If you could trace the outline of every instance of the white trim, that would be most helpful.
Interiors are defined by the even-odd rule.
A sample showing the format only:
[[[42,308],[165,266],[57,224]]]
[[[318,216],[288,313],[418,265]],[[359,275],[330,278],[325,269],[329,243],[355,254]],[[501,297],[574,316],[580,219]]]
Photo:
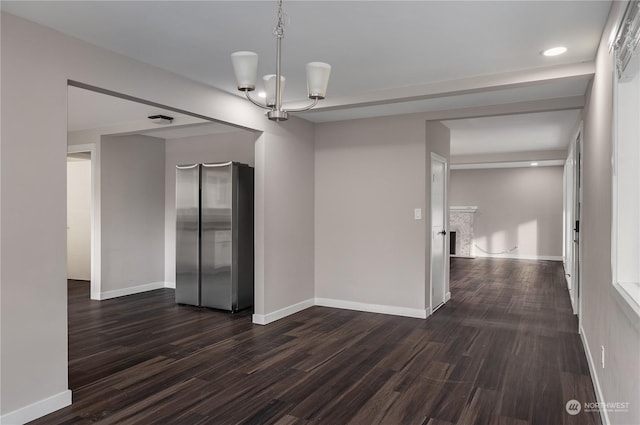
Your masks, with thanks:
[[[619,176],[620,144],[625,145],[629,143],[626,139],[621,144],[622,133],[628,133],[629,128],[625,128],[621,131],[619,120],[621,106],[619,102],[620,82],[624,81],[624,77],[618,77],[617,64],[613,74],[613,114],[612,137],[613,142],[611,176],[612,182],[611,201],[612,205],[611,214],[611,252],[612,290],[613,298],[636,329],[640,329],[640,298],[627,290],[625,286],[629,284],[619,280],[618,273],[619,268],[618,255],[618,246],[619,236],[627,233],[628,229],[621,226],[618,219],[621,205],[628,208],[621,200],[625,197],[620,195],[620,186],[624,185],[623,195],[629,196],[630,191],[627,185],[634,186]],[[614,48],[614,63],[616,63],[618,50]],[[637,186],[632,196],[638,197]],[[622,236],[624,240],[627,236]],[[637,275],[632,277],[637,279]]]
[[[564,165],[565,161],[564,159],[560,159],[556,160],[537,160],[519,161],[497,162],[473,163],[457,163],[450,164],[450,170],[476,169],[486,169],[509,168],[533,168],[553,166],[560,166]],[[530,164],[534,162],[538,164],[534,166]]]
[[[323,298],[315,298],[315,305],[320,306],[343,309],[367,312],[409,317],[416,318],[426,319],[428,315],[428,310],[396,306],[364,303],[342,300]]]
[[[575,251],[573,255],[574,264],[577,258],[579,271],[575,272],[572,267],[572,288],[576,291],[571,294],[576,296],[578,323],[580,329],[582,326],[582,297],[583,289],[582,285],[583,277],[583,234],[579,230],[578,235],[578,243],[577,254]],[[584,128],[584,121],[581,121],[574,140],[576,145],[579,146],[579,154],[576,158],[574,150],[574,161],[576,161],[580,178],[580,187],[578,193],[573,195],[578,197],[580,206],[577,220],[579,220],[580,228],[584,229],[583,213],[584,209],[584,136],[583,132]],[[576,219],[574,210],[574,224]],[[574,180],[574,189],[575,187],[575,178]],[[573,208],[575,209],[575,204]]]
[[[451,292],[446,292],[445,297],[445,303],[451,299]]]
[[[449,209],[450,212],[469,213],[476,213],[478,209],[478,206],[450,206]]]
[[[350,310],[374,313],[378,313],[415,318],[425,319],[432,314],[430,305],[425,310],[405,307],[386,305],[364,303],[352,301],[323,298],[312,298],[283,308],[268,314],[253,314],[252,319],[252,323],[260,325],[266,325],[311,307],[318,306]],[[445,293],[445,302],[451,298],[451,292]]]
[[[104,300],[129,295],[160,289],[167,287],[167,282],[162,281],[160,282],[155,282],[136,286],[119,289],[99,293],[99,300]]]
[[[89,143],[85,144],[68,145],[67,149],[67,153],[74,153],[93,152],[95,149],[95,143]]]
[[[176,289],[176,283],[174,282],[164,282],[164,288],[172,289]]]
[[[72,404],[72,394],[71,390],[66,390],[64,391],[31,404],[8,413],[0,417],[0,423],[8,425],[21,425],[49,414]]]
[[[611,287],[610,293],[611,292],[614,299],[636,330],[640,331],[640,307],[637,302],[620,283],[614,283]]]
[[[483,258],[504,258],[509,259],[532,260],[559,261],[562,261],[562,256],[555,256],[533,255],[534,256],[528,255],[506,254],[488,254],[480,252],[476,254],[476,257]]]
[[[596,373],[596,369],[584,329],[581,325],[579,331],[579,332],[583,346],[585,351],[590,372],[595,391],[596,401],[602,406],[606,406],[603,395],[601,387]],[[604,409],[599,409],[602,422],[603,425],[610,425],[610,421],[605,407]]]
[[[283,318],[301,311],[306,309],[315,305],[314,303],[314,299],[312,298],[283,308],[273,312],[264,315],[260,314],[253,314],[252,318],[253,324],[265,325],[274,322]]]

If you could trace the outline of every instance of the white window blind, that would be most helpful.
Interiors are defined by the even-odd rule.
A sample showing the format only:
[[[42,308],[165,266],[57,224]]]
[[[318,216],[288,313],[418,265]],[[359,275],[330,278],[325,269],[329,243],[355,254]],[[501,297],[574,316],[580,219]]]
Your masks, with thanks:
[[[616,52],[616,67],[618,78],[623,80],[634,74],[638,69],[638,46],[640,43],[640,1],[633,0],[629,2],[626,10],[614,44],[614,48]]]

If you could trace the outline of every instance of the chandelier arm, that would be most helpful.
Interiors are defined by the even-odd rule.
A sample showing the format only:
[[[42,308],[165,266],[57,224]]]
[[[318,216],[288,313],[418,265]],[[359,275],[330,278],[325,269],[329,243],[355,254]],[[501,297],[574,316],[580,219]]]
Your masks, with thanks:
[[[302,108],[292,109],[285,109],[286,112],[303,112],[311,109],[318,104],[318,100],[317,98],[312,100],[314,101],[308,106]]]
[[[263,109],[272,110],[272,108],[268,106],[262,104],[256,101],[250,96],[249,91],[244,91],[247,99],[252,103],[257,106],[263,108]]]

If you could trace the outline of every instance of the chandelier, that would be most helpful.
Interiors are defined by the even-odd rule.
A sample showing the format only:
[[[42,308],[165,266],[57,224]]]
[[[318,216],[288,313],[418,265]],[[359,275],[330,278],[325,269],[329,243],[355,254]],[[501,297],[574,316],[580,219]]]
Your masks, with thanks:
[[[257,106],[268,110],[267,117],[274,121],[284,121],[288,119],[289,112],[300,112],[309,110],[315,106],[319,100],[324,99],[326,92],[331,69],[331,65],[320,62],[311,62],[306,65],[306,75],[308,96],[313,102],[306,107],[294,109],[283,109],[282,98],[285,82],[285,77],[281,75],[281,48],[287,16],[282,10],[282,0],[278,0],[277,21],[273,33],[277,40],[276,57],[276,73],[263,76],[265,95],[265,100],[264,104],[251,97],[250,92],[255,90],[255,85],[257,70],[258,56],[255,52],[243,51],[232,53],[231,57],[237,84],[238,90],[244,92],[248,100]]]

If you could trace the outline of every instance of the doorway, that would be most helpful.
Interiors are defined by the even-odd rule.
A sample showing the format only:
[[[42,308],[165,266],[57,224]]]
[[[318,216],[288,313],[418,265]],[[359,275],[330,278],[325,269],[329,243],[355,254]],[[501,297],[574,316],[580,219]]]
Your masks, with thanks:
[[[67,279],[90,282],[91,278],[91,179],[91,152],[69,153],[67,159]]]
[[[164,223],[165,210],[163,157],[165,149],[159,135],[152,135],[157,143],[153,149],[142,143],[116,146],[113,140],[103,143],[103,139],[119,137],[123,139],[151,131],[194,131],[196,125],[211,124],[211,121],[151,105],[145,104],[70,83],[68,89],[67,151],[69,155],[89,155],[91,159],[91,219],[90,236],[84,238],[90,240],[90,250],[86,251],[86,243],[81,255],[69,256],[72,263],[80,257],[84,268],[91,268],[90,279],[84,274],[80,280],[90,280],[90,299],[101,300],[165,286],[163,250],[163,245]],[[159,123],[147,117],[161,114],[173,117],[172,123]],[[68,226],[67,234],[69,242],[74,243],[74,226]],[[143,177],[149,177],[152,172],[154,177],[151,184],[141,188]],[[142,157],[134,166],[125,167],[126,160]],[[68,275],[69,279],[78,280],[75,272]],[[90,259],[90,265],[86,266],[88,255]],[[145,215],[149,210],[153,210],[153,214]],[[72,214],[68,205],[68,216]]]
[[[68,93],[67,153],[75,157],[90,158],[91,185],[91,279],[68,283],[68,363],[69,389],[74,390],[130,365],[123,358],[131,359],[131,352],[124,350],[106,355],[102,344],[90,344],[92,335],[99,339],[101,329],[85,326],[87,317],[98,317],[109,312],[118,315],[119,307],[126,311],[127,295],[139,294],[133,300],[166,298],[174,299],[175,277],[175,167],[179,164],[198,162],[222,162],[235,161],[254,165],[255,142],[260,133],[161,107],[139,102],[101,90],[69,85]],[[78,359],[103,359],[100,369],[87,373]],[[119,316],[118,322],[122,327],[140,318],[133,311]],[[91,300],[119,299],[106,303],[89,301],[87,280],[91,280]],[[159,114],[172,118],[169,122],[159,122],[150,118]],[[69,280],[78,280],[74,275],[68,274]],[[242,315],[247,322],[251,320],[250,315]]]
[[[447,181],[448,165],[446,159],[434,153],[431,153],[431,224],[431,242],[430,277],[431,299],[431,313],[443,306],[446,300],[448,270],[447,229],[448,216],[447,211],[448,207],[447,192]]]
[[[67,151],[67,279],[72,280],[89,282],[91,298],[96,299],[100,286],[99,279],[96,275],[95,244],[96,215],[95,206],[95,146],[90,144],[80,144],[76,145],[69,145]]]

